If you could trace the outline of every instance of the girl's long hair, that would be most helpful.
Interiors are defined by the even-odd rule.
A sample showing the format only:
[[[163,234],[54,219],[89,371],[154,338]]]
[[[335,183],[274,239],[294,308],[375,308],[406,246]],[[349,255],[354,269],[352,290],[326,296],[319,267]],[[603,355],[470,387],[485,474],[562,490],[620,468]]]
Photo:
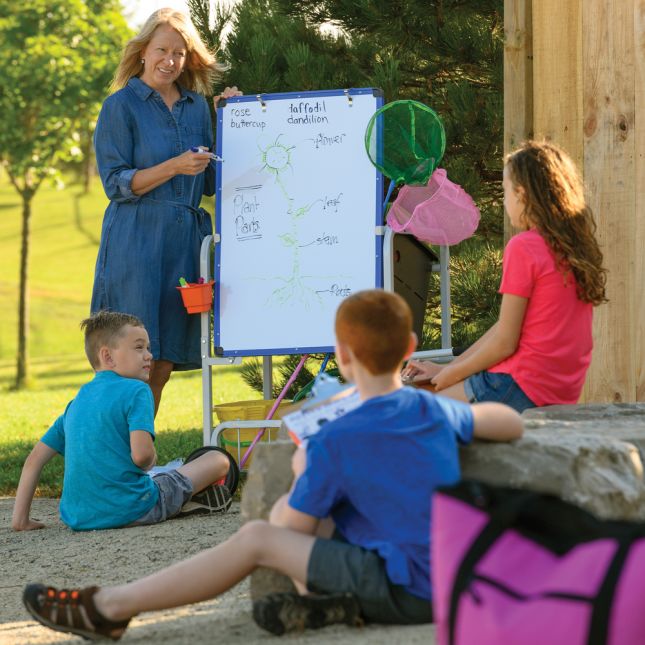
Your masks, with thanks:
[[[143,52],[150,41],[156,29],[161,25],[168,25],[177,31],[186,43],[187,53],[184,69],[178,78],[178,82],[181,86],[204,95],[210,94],[213,82],[219,73],[225,68],[217,63],[215,57],[204,44],[192,23],[186,15],[179,11],[169,8],[162,8],[151,14],[138,34],[128,41],[125,47],[113,81],[111,85],[110,91],[115,92],[125,87],[130,79],[141,74],[144,66],[141,62]]]
[[[513,185],[524,190],[525,207],[524,214],[527,225],[534,227],[543,237],[555,256],[558,268],[565,277],[570,270],[576,278],[578,299],[596,305],[607,301],[605,294],[607,271],[602,265],[603,256],[595,236],[596,226],[592,213],[585,200],[583,183],[573,161],[566,152],[554,145],[546,142],[527,141],[517,150],[507,156],[506,162]]]

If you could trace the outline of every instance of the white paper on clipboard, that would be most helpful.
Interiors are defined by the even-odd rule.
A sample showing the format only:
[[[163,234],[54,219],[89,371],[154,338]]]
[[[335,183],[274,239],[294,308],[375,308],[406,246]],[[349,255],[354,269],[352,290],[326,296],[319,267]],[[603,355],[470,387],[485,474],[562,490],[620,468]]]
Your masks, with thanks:
[[[361,401],[358,391],[353,387],[349,387],[335,396],[312,407],[302,408],[294,412],[284,415],[282,419],[290,436],[295,443],[299,445],[321,429],[320,428],[330,421],[334,420],[359,407]]]

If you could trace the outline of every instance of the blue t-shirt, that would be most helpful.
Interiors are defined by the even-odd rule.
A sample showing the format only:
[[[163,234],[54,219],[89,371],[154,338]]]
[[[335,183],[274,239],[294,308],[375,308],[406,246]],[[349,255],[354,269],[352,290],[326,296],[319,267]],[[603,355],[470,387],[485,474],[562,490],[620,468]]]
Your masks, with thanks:
[[[306,442],[306,470],[297,481],[289,500],[290,507],[318,518],[331,516],[343,537],[350,543],[377,552],[385,560],[387,573],[392,583],[403,586],[411,593],[425,599],[431,599],[429,559],[431,499],[435,487],[456,483],[460,476],[457,443],[470,443],[473,435],[473,416],[469,405],[410,387],[404,387],[390,394],[369,399],[356,409],[326,425]]]
[[[73,530],[88,530],[120,527],[128,524],[142,516],[157,503],[158,490],[151,477],[131,460],[130,432],[137,430],[147,431],[154,437],[154,407],[152,394],[148,384],[138,380],[122,377],[111,371],[99,371],[91,381],[83,386],[64,412],[42,438],[42,442],[65,457],[63,490],[59,509],[61,520]]]

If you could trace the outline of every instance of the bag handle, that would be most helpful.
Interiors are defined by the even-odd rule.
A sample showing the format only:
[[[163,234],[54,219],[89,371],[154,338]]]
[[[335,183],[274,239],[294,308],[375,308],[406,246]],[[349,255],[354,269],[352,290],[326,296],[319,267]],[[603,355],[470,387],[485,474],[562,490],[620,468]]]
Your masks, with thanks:
[[[504,500],[498,507],[487,510],[490,519],[473,542],[463,558],[455,576],[451,592],[449,616],[449,634],[448,641],[449,645],[455,645],[455,631],[459,604],[461,596],[467,587],[475,567],[503,532],[513,525],[525,506],[539,498],[539,494],[532,491],[518,491],[515,495]],[[485,509],[486,499],[481,488],[477,485],[475,489],[474,505]]]
[[[623,536],[618,542],[618,546],[605,575],[604,579],[592,604],[592,614],[590,620],[587,645],[606,645],[608,636],[611,610],[617,585],[624,565],[636,536],[635,530],[631,535]]]

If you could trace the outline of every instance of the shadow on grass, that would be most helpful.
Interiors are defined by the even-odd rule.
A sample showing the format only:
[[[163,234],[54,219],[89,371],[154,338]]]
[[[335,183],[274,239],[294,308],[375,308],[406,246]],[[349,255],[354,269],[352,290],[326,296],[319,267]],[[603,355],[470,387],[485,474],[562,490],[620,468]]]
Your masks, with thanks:
[[[76,389],[92,379],[94,373],[85,359],[74,359],[70,361],[66,361],[59,359],[35,359],[30,363],[29,385],[21,390],[15,390],[15,366],[4,363],[0,366],[0,391],[17,392],[28,392],[37,393],[43,391],[49,391],[65,389]]]
[[[2,442],[0,452],[0,496],[14,496],[19,480],[22,467],[34,444],[26,440],[18,439]],[[190,429],[188,430],[162,430],[157,433],[155,444],[158,456],[158,464],[164,464],[179,457],[184,458],[202,445],[201,429]],[[64,466],[64,459],[56,455],[43,469],[36,495],[43,497],[59,497],[62,490]]]
[[[0,496],[15,496],[15,494],[23,464],[33,447],[33,443],[26,440],[3,441],[0,453]],[[62,488],[64,462],[62,458],[56,457],[45,466],[42,472],[39,485],[36,492],[36,496],[47,497],[58,497]]]
[[[35,377],[30,377],[28,386],[20,389],[15,389],[15,377],[0,377],[0,392],[14,393],[19,394],[23,392],[37,393],[44,391],[53,391],[71,389],[79,389],[81,385],[91,380],[91,374],[84,378],[77,377],[73,378],[73,372],[71,372],[68,379],[61,381],[61,374],[52,375],[51,377],[41,374],[36,375]],[[55,379],[59,379],[55,382],[48,382],[48,378]],[[77,373],[82,375],[82,372]]]

